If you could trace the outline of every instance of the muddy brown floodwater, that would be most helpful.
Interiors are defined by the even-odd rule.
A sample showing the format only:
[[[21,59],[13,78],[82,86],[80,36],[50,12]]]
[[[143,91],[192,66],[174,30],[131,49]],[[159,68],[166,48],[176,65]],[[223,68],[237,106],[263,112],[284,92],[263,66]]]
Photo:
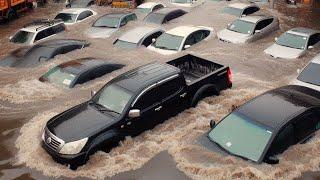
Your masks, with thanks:
[[[295,26],[305,26],[320,29],[319,14],[313,12],[306,7],[297,8],[278,3],[275,10],[270,10],[266,5],[262,8],[264,12],[279,16],[282,29],[261,40],[247,45],[236,45],[223,43],[214,38],[203,42],[182,53],[171,56],[161,56],[142,48],[135,50],[122,50],[112,46],[113,40],[123,32],[144,23],[132,22],[108,39],[88,39],[84,32],[98,16],[77,25],[68,27],[68,31],[55,36],[54,38],[69,38],[86,39],[92,43],[90,47],[63,55],[56,56],[52,61],[34,68],[21,69],[7,68],[0,68],[0,179],[48,179],[57,178],[62,179],[71,178],[84,179],[88,178],[101,179],[162,179],[224,179],[237,178],[270,179],[319,178],[320,152],[320,133],[307,144],[293,146],[280,157],[280,164],[272,166],[267,164],[256,165],[231,156],[226,158],[205,149],[197,144],[196,139],[209,129],[209,122],[212,118],[219,120],[231,110],[232,105],[239,105],[259,94],[273,88],[288,84],[296,75],[296,69],[304,67],[310,59],[319,53],[319,49],[314,49],[301,59],[291,60],[276,60],[264,54],[263,50],[272,44],[274,37]],[[221,93],[219,97],[209,97],[200,102],[198,106],[187,110],[135,138],[128,138],[110,152],[106,153],[101,151],[93,155],[87,164],[81,167],[76,171],[71,171],[65,166],[55,163],[50,157],[40,146],[40,135],[45,123],[53,116],[67,109],[88,99],[91,90],[97,90],[114,77],[128,70],[152,61],[164,62],[188,52],[230,66],[233,70],[233,77],[234,87]],[[125,68],[70,90],[65,89],[49,84],[39,82],[37,79],[50,68],[68,60],[83,57],[96,57],[115,61],[126,64]],[[188,14],[165,25],[163,29],[169,29],[181,25],[195,24],[214,27],[215,31],[223,29],[234,17],[219,13],[229,2],[222,2],[207,1],[202,5],[193,9]],[[23,15],[20,19],[5,25],[0,25],[0,57],[4,56],[20,46],[8,43],[8,37],[25,24],[35,18],[52,18],[57,12],[63,8],[63,4],[55,4],[50,1],[47,7],[34,10]],[[99,15],[113,11],[128,11],[123,9],[115,9],[93,6]]]

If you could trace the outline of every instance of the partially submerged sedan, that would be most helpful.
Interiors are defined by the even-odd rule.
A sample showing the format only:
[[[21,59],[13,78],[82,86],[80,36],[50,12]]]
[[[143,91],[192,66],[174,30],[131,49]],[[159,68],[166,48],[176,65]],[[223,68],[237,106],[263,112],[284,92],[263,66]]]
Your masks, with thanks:
[[[320,46],[320,31],[307,28],[300,27],[298,28],[294,28],[284,33],[279,37],[275,39],[276,42],[271,46],[264,51],[267,54],[275,58],[279,58],[292,59],[298,58],[304,55],[309,50]]]
[[[153,39],[157,39],[164,31],[160,28],[151,27],[145,26],[141,26],[143,27],[138,27],[131,30],[125,33],[115,40],[113,44],[118,47],[122,48],[131,49],[137,48],[141,46],[143,46],[147,47],[151,44]]]
[[[0,61],[0,66],[7,67],[20,67],[18,68],[27,67],[34,67],[40,64],[48,61],[56,56],[56,55],[63,54],[70,52],[77,49],[81,49],[86,47],[90,45],[87,41],[70,39],[54,39],[56,40],[51,40],[45,41],[36,45],[29,47],[20,48],[14,51],[8,56],[1,60]]]
[[[255,41],[262,38],[279,29],[279,19],[273,16],[268,16],[260,15],[258,16],[248,16],[240,18],[236,20],[227,26],[227,28],[217,33],[218,38],[223,42],[240,44],[238,43],[247,43]]]
[[[78,59],[66,62],[59,65],[51,69],[41,77],[38,79],[42,82],[48,82],[68,88],[73,88],[75,85],[82,84],[100,77],[119,69],[121,69],[125,65],[115,63],[108,61],[100,59],[90,58],[81,58],[83,59]]]
[[[305,87],[292,85],[278,88],[267,92],[259,96],[239,107],[224,118],[216,125],[214,121],[211,121],[210,125],[212,128],[209,132],[199,138],[199,142],[208,149],[224,155],[232,155],[240,157],[244,159],[259,163],[265,162],[271,164],[275,164],[279,162],[276,156],[282,153],[291,146],[300,143],[304,143],[315,134],[320,127],[320,92]]]
[[[175,8],[163,8],[159,10],[151,13],[146,16],[144,20],[145,22],[149,23],[158,24],[160,25],[166,23],[170,21],[186,14],[187,12],[181,9]]]
[[[162,3],[152,2],[148,2],[144,3],[138,6],[137,9],[137,13],[140,13],[146,15],[152,12],[156,11],[165,7]]]
[[[199,5],[203,3],[205,1],[199,0],[170,0],[170,3],[176,6],[189,7],[194,7]]]
[[[68,9],[65,9],[58,13],[54,19],[61,19],[67,25],[72,25],[78,23],[79,23],[86,20],[91,17],[96,15],[97,13],[94,11],[89,9],[83,8],[72,8]]]
[[[249,15],[254,13],[260,10],[260,8],[256,5],[252,3],[248,4],[249,3],[233,3],[224,8],[222,12],[224,13],[238,17],[241,17]]]
[[[170,30],[164,33],[156,39],[152,40],[155,42],[148,46],[148,49],[159,53],[165,55],[169,55],[185,50],[198,43],[209,38],[209,37],[213,36],[213,28],[201,26],[181,26]]]
[[[86,33],[90,38],[107,38],[111,36],[111,35],[122,27],[126,25],[128,22],[133,21],[137,19],[137,17],[135,13],[109,13],[111,14],[106,14],[102,16],[94,22],[92,26]]]

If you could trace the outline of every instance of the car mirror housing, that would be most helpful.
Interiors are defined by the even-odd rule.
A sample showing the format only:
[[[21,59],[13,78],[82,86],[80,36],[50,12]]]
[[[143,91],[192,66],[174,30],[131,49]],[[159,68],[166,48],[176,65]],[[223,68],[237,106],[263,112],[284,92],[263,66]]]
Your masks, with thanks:
[[[276,37],[275,40],[276,41],[279,39]]]
[[[279,159],[277,157],[273,156],[269,156],[265,158],[264,161],[265,162],[268,164],[278,164],[279,163]]]
[[[133,109],[129,111],[128,116],[131,118],[135,118],[140,117],[140,110],[138,109]]]
[[[44,56],[40,56],[38,61],[40,62],[44,62],[47,61],[48,58]]]
[[[10,36],[9,39],[10,40],[14,37],[12,36]]]
[[[300,74],[301,70],[299,69],[297,69],[297,74]]]
[[[184,49],[187,49],[191,47],[191,45],[186,45],[185,44]]]
[[[210,123],[210,127],[213,128],[217,125],[216,124],[214,120],[211,120]]]
[[[262,31],[260,30],[255,30],[255,33],[260,33]]]
[[[91,97],[93,97],[96,93],[96,91],[91,91]]]
[[[313,46],[308,46],[308,49],[313,49],[315,47]]]
[[[155,38],[152,38],[152,39],[153,44],[156,40]]]

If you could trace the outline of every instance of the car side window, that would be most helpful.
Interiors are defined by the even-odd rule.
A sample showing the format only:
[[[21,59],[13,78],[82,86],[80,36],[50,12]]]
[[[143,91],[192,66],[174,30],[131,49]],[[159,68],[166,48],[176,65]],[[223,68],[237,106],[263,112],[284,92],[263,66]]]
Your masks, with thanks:
[[[125,17],[121,20],[120,27],[126,25],[128,21],[127,17],[128,18],[127,16]]]
[[[134,103],[134,108],[141,110],[142,112],[147,110],[151,108],[156,105],[159,101],[157,100],[159,100],[157,95],[159,91],[158,91],[157,87],[154,87],[146,92],[140,97],[139,98],[135,104]]]
[[[129,14],[131,15],[127,16],[128,19],[127,20],[128,22],[131,21],[137,20],[137,18],[136,14]]]
[[[269,149],[268,153],[266,153],[270,156],[279,154],[286,150],[289,147],[294,144],[295,144],[294,133],[294,128],[292,124],[291,123],[289,124],[281,130],[275,138]]]
[[[191,33],[193,34],[190,34],[187,38],[185,42],[185,45],[190,45],[191,46],[195,44],[196,43],[197,43],[195,35],[195,33]]]
[[[81,13],[80,14],[78,17],[77,21],[83,20],[88,17],[93,15],[94,14],[90,11],[85,11]]]
[[[35,38],[35,41],[38,41],[43,39],[54,34],[55,34],[52,28],[52,27],[49,28],[44,30],[38,33]]]
[[[211,32],[206,30],[203,30],[195,32],[195,35],[194,33],[196,43],[197,43],[206,38],[210,33]]]
[[[320,117],[319,119],[318,113],[312,112],[310,112],[302,116],[295,122],[294,121],[294,126],[295,136],[296,142],[300,142],[304,140],[310,135],[316,131],[318,124],[320,121]]]
[[[160,9],[164,7],[163,5],[159,4],[155,6],[152,10],[153,11],[159,10]]]
[[[313,46],[319,42],[320,42],[320,34],[318,33],[316,34],[315,34],[311,36],[310,37],[308,44],[308,46]]]
[[[53,32],[56,34],[61,32],[65,30],[65,26],[63,24],[59,24],[57,25],[52,27]]]
[[[183,87],[183,82],[181,77],[179,77],[174,79],[173,79],[163,83],[158,86],[158,91],[157,95],[159,99],[159,100],[164,101],[168,99],[169,99],[174,96],[178,93],[180,92]]]
[[[145,47],[149,46],[152,42],[152,39],[156,39],[164,32],[161,31],[159,31],[150,35],[146,38],[144,40],[142,43],[142,45],[146,46]]]
[[[268,18],[270,19],[266,19],[259,22],[258,23],[255,28],[255,30],[261,30],[268,26],[269,25],[273,22],[273,18]]]
[[[246,8],[243,13],[245,15],[249,15],[254,13],[260,10],[260,8],[256,7],[248,7],[250,8]]]

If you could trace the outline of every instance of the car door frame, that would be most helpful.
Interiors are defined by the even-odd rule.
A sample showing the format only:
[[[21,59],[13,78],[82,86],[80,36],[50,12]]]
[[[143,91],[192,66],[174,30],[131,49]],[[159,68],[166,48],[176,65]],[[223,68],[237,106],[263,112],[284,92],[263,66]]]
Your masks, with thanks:
[[[156,30],[151,32],[146,35],[139,41],[138,46],[139,47],[143,46],[143,42],[148,38],[151,36],[155,35],[154,34],[162,32],[160,35],[160,36],[166,31],[162,30],[158,29],[160,30]],[[149,44],[150,45],[153,43]],[[148,47],[147,45],[146,47]]]

